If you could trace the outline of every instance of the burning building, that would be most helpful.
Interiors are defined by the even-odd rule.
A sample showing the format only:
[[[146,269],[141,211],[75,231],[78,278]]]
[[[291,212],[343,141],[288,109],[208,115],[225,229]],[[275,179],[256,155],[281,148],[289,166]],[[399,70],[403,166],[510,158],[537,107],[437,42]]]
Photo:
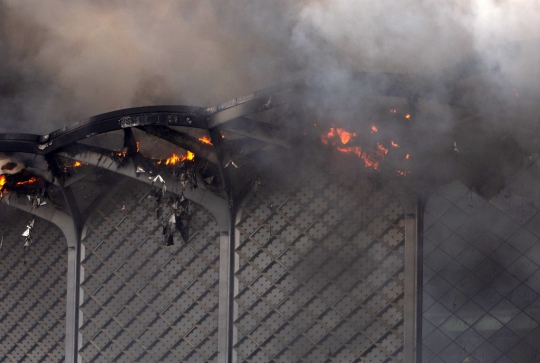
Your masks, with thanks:
[[[307,82],[300,81],[273,87],[211,107],[157,106],[124,109],[92,117],[45,135],[0,134],[2,211],[0,357],[4,361],[81,361],[296,362],[535,362],[540,353],[535,343],[540,329],[540,220],[538,192],[538,149],[507,134],[489,129],[485,114],[471,107],[452,74],[469,77],[485,69],[472,58],[436,78],[384,73],[356,73],[345,93],[328,101]],[[457,122],[433,138],[433,120],[453,115]],[[520,98],[511,90],[512,103]]]

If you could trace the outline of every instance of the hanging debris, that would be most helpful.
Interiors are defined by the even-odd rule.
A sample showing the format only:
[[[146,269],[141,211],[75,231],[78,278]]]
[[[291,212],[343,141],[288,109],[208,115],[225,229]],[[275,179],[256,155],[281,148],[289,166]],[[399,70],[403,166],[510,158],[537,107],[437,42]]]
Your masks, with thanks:
[[[32,219],[27,226],[25,231],[22,234],[23,237],[25,237],[23,248],[25,255],[25,259],[24,263],[27,264],[29,260],[29,254],[30,252],[33,239],[33,235],[32,231],[34,226],[35,220],[36,219]]]
[[[231,159],[225,164],[224,168],[227,168],[232,165],[233,167],[237,169],[241,167],[239,166]]]
[[[258,177],[257,177],[253,180],[253,184],[252,189],[254,194],[258,194],[256,193],[262,188],[263,184],[260,178]]]
[[[37,209],[47,204],[46,200],[45,189],[39,189],[36,195],[27,195],[28,200],[31,202],[31,210]]]
[[[190,234],[190,201],[182,196],[178,199],[177,199],[173,205],[174,214],[178,218],[175,218],[176,228],[180,234],[185,243],[188,243]]]
[[[172,214],[169,219],[168,221],[163,223],[163,233],[162,231],[163,236],[164,244],[168,246],[174,245],[174,229],[175,223],[176,223],[174,214]]]
[[[167,203],[161,203],[165,205],[158,205],[157,212],[157,217],[162,226],[163,243],[168,246],[174,245],[175,236],[177,237],[181,237],[186,244],[189,240],[190,230],[190,215],[189,211],[190,207],[190,201],[184,197],[183,193],[180,195],[175,195],[168,198]],[[166,209],[171,212],[165,213],[165,208]]]
[[[141,173],[146,173],[145,169],[141,168],[143,167],[137,166],[136,171],[137,175]]]

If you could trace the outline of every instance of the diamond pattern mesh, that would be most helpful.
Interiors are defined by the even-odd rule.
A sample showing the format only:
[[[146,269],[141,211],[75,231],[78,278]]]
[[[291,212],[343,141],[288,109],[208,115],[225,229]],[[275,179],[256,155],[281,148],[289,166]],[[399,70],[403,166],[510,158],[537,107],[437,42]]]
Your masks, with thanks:
[[[424,237],[423,351],[423,362],[463,362],[500,363],[505,362],[526,363],[539,361],[540,321],[540,215],[538,211],[538,182],[527,180],[525,175],[488,202],[460,183],[454,183],[446,186],[430,198],[425,210]],[[528,200],[519,195],[531,196]],[[523,190],[523,185],[533,189]]]
[[[33,217],[26,213],[0,204],[0,213],[2,220],[0,227],[0,236],[4,236],[4,242],[0,252],[0,362],[59,362],[64,360],[66,275],[67,263],[67,246],[66,241],[59,229],[48,222],[37,218],[33,231],[34,238],[31,251],[26,265],[23,249],[24,239],[21,235],[27,224]]]
[[[376,191],[361,187],[362,181],[344,176],[329,180],[318,174],[305,182],[303,186],[261,191],[242,208],[242,219],[237,225],[240,236],[236,249],[238,265],[235,275],[238,288],[235,298],[238,312],[235,321],[237,340],[234,347],[239,361],[262,362],[274,361],[285,362],[299,361],[310,362],[356,362],[360,359],[373,363],[402,362],[403,338],[403,283],[404,216],[402,208],[388,190]]]
[[[218,228],[208,212],[194,204],[191,209],[191,229],[189,243],[176,242],[175,246],[164,246],[162,240],[162,228],[157,219],[155,200],[147,198],[149,187],[135,181],[124,181],[121,190],[103,203],[88,224],[88,232],[83,242],[86,248],[86,256],[83,262],[85,277],[82,287],[85,293],[82,308],[84,321],[81,331],[84,339],[80,354],[85,362],[130,362],[134,361],[149,362],[213,362],[217,355],[217,331],[219,248],[217,244]]]

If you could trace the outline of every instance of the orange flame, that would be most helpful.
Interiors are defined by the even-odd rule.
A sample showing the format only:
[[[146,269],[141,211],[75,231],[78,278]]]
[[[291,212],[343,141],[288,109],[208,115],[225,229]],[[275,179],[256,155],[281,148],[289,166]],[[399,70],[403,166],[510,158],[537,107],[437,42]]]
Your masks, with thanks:
[[[168,165],[173,165],[181,161],[181,159],[177,154],[173,153],[172,156],[167,159],[166,158],[165,164]]]
[[[371,126],[372,133],[377,132],[378,132],[378,130],[376,126]]]
[[[336,133],[339,138],[342,144],[345,145],[354,137],[358,136],[357,135],[356,133],[350,132],[347,131],[342,128],[339,128],[331,127],[329,132],[325,135],[321,135],[321,141],[326,145],[328,145],[329,141],[329,139],[336,137]]]
[[[353,137],[357,136],[356,133],[354,133],[348,132],[341,128],[337,128],[336,130],[338,134],[343,145],[346,145],[351,139]]]
[[[405,117],[406,119],[410,119],[411,117],[411,115],[410,114],[406,114]]]
[[[6,179],[5,175],[0,175],[0,191],[1,191],[6,183],[7,180]]]
[[[165,160],[165,165],[174,165],[180,162],[187,160],[191,161],[195,159],[195,155],[192,151],[187,151],[187,155],[179,156],[175,153],[173,153],[170,157]],[[164,161],[160,160],[156,163],[160,164]]]
[[[341,146],[346,145],[358,134],[351,132],[349,132],[341,128],[331,127],[329,131],[321,135],[321,140],[323,144],[333,146],[340,152],[348,154],[353,154],[362,159],[366,167],[377,170],[380,162],[388,152],[387,148],[380,144],[377,144],[377,149],[369,149],[364,150],[358,146]],[[377,128],[373,125],[372,129],[376,132]],[[339,141],[335,140],[339,137]],[[339,145],[340,142],[343,145]]]
[[[198,139],[198,140],[203,143],[205,144],[212,145],[214,145],[211,142],[210,138],[206,137],[208,136],[203,136]]]
[[[391,141],[391,146],[395,148],[399,148],[400,146],[400,145],[396,143],[392,140]]]
[[[39,180],[35,177],[31,177],[31,178],[25,181],[21,181],[16,183],[16,185],[25,185],[32,184],[38,181]]]

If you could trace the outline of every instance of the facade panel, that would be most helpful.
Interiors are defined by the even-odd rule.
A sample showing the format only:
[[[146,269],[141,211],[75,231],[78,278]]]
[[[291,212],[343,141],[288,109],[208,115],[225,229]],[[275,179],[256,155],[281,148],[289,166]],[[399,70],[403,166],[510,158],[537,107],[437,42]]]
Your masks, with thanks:
[[[27,255],[23,249],[24,239],[21,235],[26,229],[28,224],[34,217],[26,213],[0,203],[0,215],[2,219],[0,226],[0,235],[4,238],[0,253],[0,362],[58,362],[64,359],[65,320],[66,312],[65,303],[66,285],[67,247],[66,241],[59,229],[47,221],[36,218],[33,230],[33,241]]]
[[[236,249],[238,264],[235,275],[237,286],[235,299],[237,310],[235,322],[237,337],[234,348],[238,361],[263,362],[273,361],[286,362],[298,361],[311,362],[354,362],[360,359],[372,362],[401,362],[403,353],[404,291],[404,212],[397,199],[390,190],[374,190],[365,180],[337,175],[333,178],[316,173],[297,186],[281,187],[277,183],[255,194],[242,209],[242,216],[237,226],[239,237]]]
[[[209,212],[193,204],[190,210],[190,238],[186,243],[177,236],[174,246],[164,246],[161,220],[168,218],[171,211],[165,204],[162,218],[158,220],[156,199],[148,196],[150,186],[131,180],[123,181],[121,188],[104,201],[87,224],[88,231],[83,243],[86,249],[86,255],[83,262],[86,276],[82,285],[84,296],[82,307],[84,321],[81,331],[84,339],[80,354],[85,362],[111,361],[120,362],[177,362],[181,361],[198,362],[213,362],[217,356],[218,287],[219,272],[219,247],[217,243],[218,229]]]
[[[423,362],[507,362],[522,363],[537,362],[540,356],[538,345],[540,337],[540,247],[539,237],[540,215],[535,201],[536,193],[531,187],[538,183],[530,180],[524,183],[525,173],[488,202],[459,182],[445,186],[429,199],[424,215],[424,234],[423,339]]]

